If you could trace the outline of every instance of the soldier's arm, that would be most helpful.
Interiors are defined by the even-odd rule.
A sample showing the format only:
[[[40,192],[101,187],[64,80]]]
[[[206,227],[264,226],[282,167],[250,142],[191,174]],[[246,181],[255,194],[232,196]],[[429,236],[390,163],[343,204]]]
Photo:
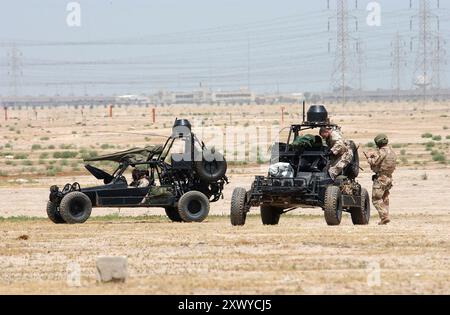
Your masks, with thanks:
[[[336,141],[335,145],[330,149],[333,154],[337,156],[342,154],[346,152],[347,148],[342,140],[337,140],[339,141]]]
[[[140,188],[144,188],[149,186],[149,181],[145,178],[144,178],[140,180],[137,187]]]
[[[382,162],[386,157],[386,152],[382,150],[378,151],[380,152],[374,153],[369,157],[368,161],[369,163],[372,167],[376,167],[380,166]]]

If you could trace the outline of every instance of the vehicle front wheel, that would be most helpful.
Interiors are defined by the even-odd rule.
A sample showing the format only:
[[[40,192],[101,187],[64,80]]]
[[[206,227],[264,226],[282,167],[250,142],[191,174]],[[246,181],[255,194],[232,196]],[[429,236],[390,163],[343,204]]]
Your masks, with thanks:
[[[270,206],[266,205],[261,205],[260,208],[261,217],[263,225],[278,225],[279,221],[281,215],[283,210],[280,208]]]
[[[179,213],[177,208],[175,207],[165,207],[165,210],[166,214],[171,221],[174,222],[183,222],[183,221]]]
[[[231,204],[230,218],[232,226],[241,226],[245,225],[247,211],[246,210],[246,190],[243,188],[239,187],[235,188],[232,195]]]
[[[182,220],[186,222],[201,222],[205,220],[209,213],[210,206],[209,199],[202,193],[198,191],[190,191],[181,196],[178,202],[178,212]]]
[[[59,206],[56,204],[48,200],[46,210],[48,218],[54,223],[57,224],[62,224],[66,223],[62,217],[59,211]]]
[[[324,208],[324,212],[326,223],[330,226],[335,226],[340,225],[342,216],[341,192],[339,187],[335,186],[328,186],[325,193]]]
[[[89,217],[90,217],[92,209],[92,205],[91,201],[88,196],[81,192],[76,191],[70,193],[63,197],[61,201],[60,208],[60,213],[65,222],[72,224],[80,224],[86,222]]]
[[[370,220],[370,202],[369,195],[368,191],[364,188],[362,188],[361,193],[361,207],[355,208],[352,209],[351,214],[352,221],[354,225],[368,225]]]

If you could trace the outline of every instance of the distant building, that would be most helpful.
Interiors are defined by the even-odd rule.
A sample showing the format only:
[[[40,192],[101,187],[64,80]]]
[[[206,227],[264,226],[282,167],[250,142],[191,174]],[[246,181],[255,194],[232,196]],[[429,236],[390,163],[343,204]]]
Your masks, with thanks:
[[[206,104],[250,104],[255,102],[255,94],[248,90],[226,91],[214,92],[207,88],[203,88],[189,92],[171,92],[161,91],[151,96],[151,102],[155,104],[165,105],[180,104],[193,104],[197,105]]]
[[[148,97],[140,95],[120,95],[122,96],[118,96],[115,98],[115,102],[119,104],[147,104],[151,101],[150,100]]]
[[[194,94],[192,93],[175,93],[173,94],[174,98],[172,99],[174,99],[173,103],[178,104],[194,104]]]
[[[255,95],[251,91],[244,89],[238,91],[220,92],[214,92],[212,96],[212,102],[218,104],[251,104],[255,102]]]

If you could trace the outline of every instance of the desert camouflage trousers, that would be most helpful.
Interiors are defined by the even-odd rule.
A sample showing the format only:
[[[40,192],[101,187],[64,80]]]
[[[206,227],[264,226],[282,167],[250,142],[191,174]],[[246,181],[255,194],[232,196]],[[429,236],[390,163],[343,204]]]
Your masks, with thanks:
[[[342,174],[343,170],[350,164],[353,158],[353,151],[349,150],[340,156],[334,158],[331,162],[331,164],[328,172],[332,179],[335,180],[338,176]]]
[[[162,198],[166,198],[174,195],[173,189],[170,187],[164,187],[154,186],[150,188],[150,189],[146,196],[145,196],[141,202],[141,204],[152,204],[153,202],[158,203],[158,199]]]
[[[380,175],[375,179],[373,183],[372,198],[372,202],[374,206],[377,210],[379,214],[381,220],[389,219],[389,202],[390,190],[392,189],[393,185],[392,177],[384,175]]]

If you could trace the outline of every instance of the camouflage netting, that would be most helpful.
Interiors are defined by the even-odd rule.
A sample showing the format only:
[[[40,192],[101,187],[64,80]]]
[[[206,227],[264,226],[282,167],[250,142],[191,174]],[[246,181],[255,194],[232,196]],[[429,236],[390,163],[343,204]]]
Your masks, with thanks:
[[[85,162],[106,161],[122,162],[126,161],[131,164],[135,163],[144,162],[148,160],[150,156],[161,154],[163,150],[163,146],[159,145],[155,145],[153,146],[148,146],[144,148],[135,148],[124,151],[119,152],[86,159],[84,160]]]
[[[300,136],[295,139],[292,144],[292,146],[299,148],[305,149],[307,148],[311,148],[316,145],[316,137],[313,135],[303,135],[305,136]]]

